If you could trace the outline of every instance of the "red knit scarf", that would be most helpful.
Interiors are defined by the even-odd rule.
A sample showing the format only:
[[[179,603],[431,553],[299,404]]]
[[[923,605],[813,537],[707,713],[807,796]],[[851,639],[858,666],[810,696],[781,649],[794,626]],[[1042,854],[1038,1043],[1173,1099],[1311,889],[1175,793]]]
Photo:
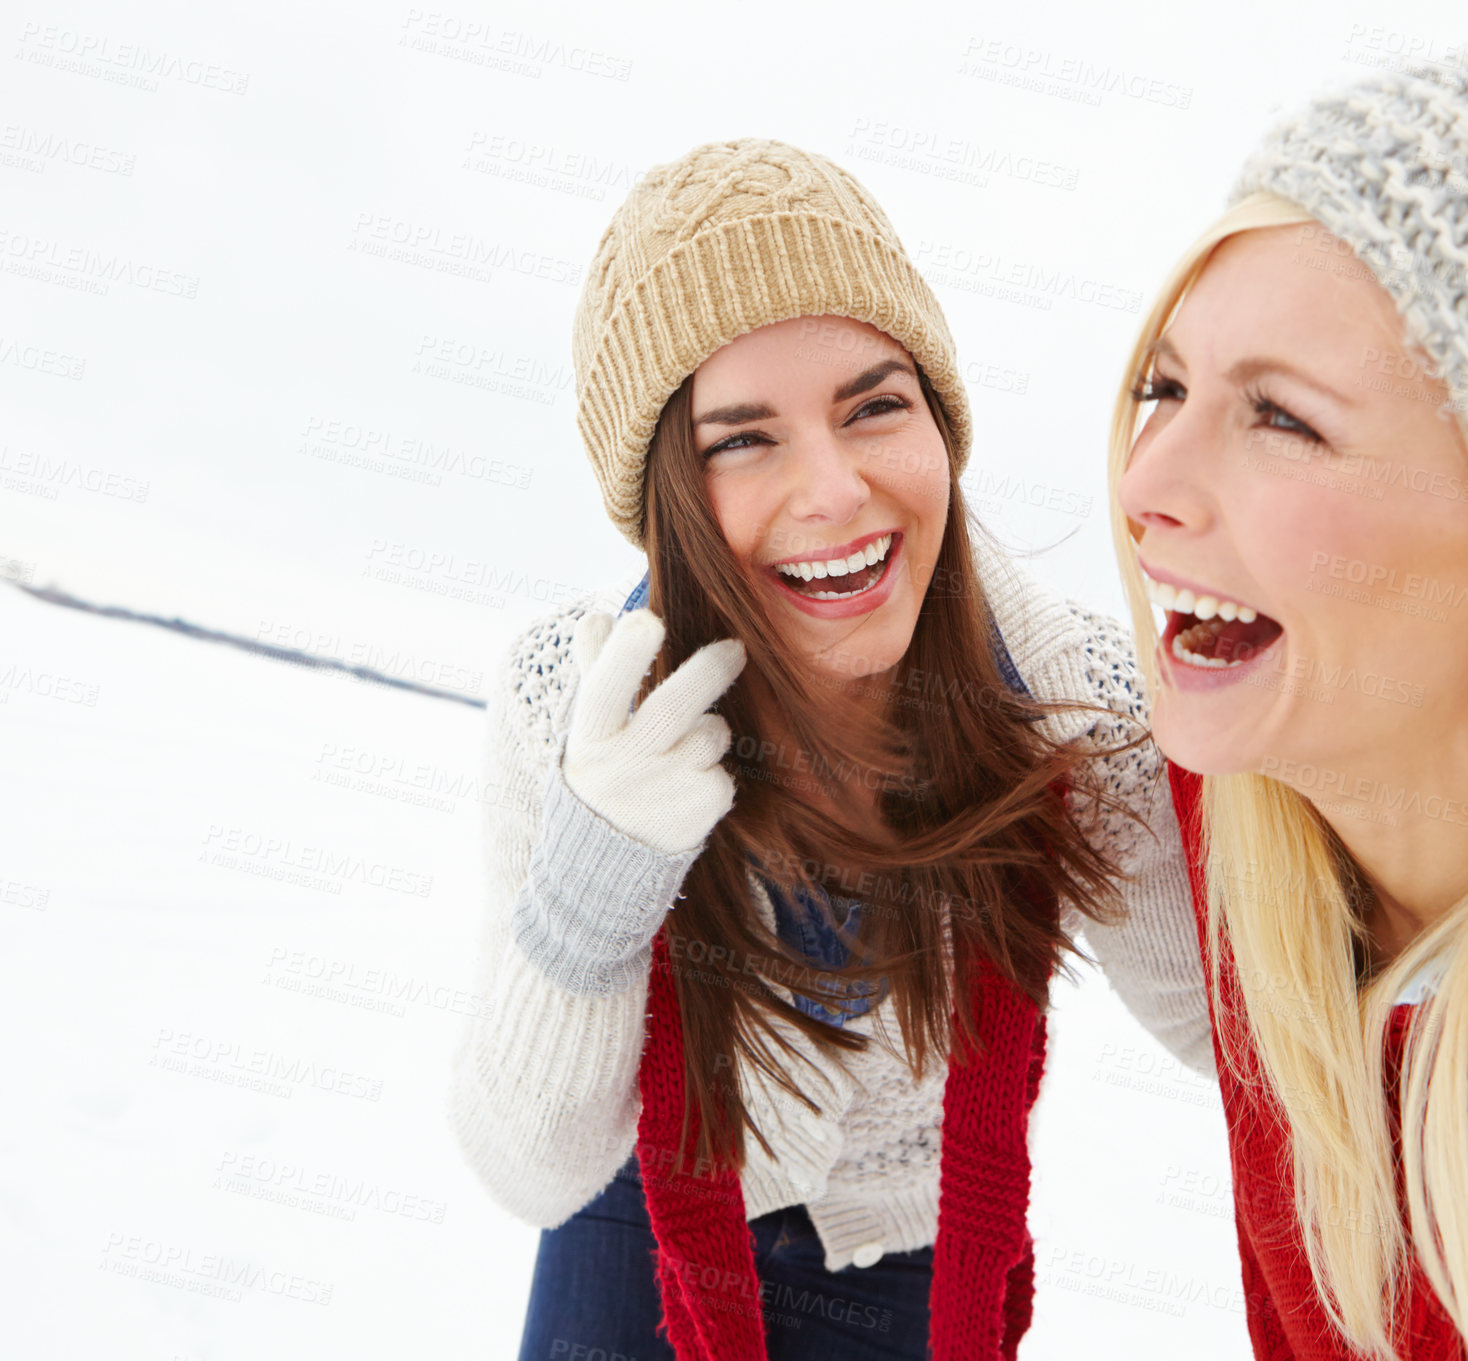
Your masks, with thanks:
[[[1214,1045],[1228,1129],[1247,1321],[1256,1357],[1269,1361],[1352,1361],[1360,1355],[1348,1348],[1332,1328],[1314,1286],[1295,1209],[1288,1125],[1278,1103],[1264,1086],[1240,1079],[1225,1061],[1219,1039],[1221,1020],[1230,1036],[1243,1034],[1244,1010],[1236,968],[1225,939],[1220,966],[1221,1011],[1213,1010]],[[1463,1342],[1415,1261],[1401,1296],[1394,1341],[1402,1361],[1445,1361],[1465,1357]],[[1169,763],[1169,776],[1187,858],[1202,954],[1207,961],[1207,916],[1201,817],[1202,778]],[[1397,1007],[1387,1037],[1385,1058],[1389,1084],[1389,1108],[1393,1124],[1397,1123],[1397,1085],[1390,1076],[1399,1072],[1408,1007]],[[1243,1057],[1247,1072],[1257,1072],[1258,1054],[1251,1049]]]
[[[1012,1358],[1030,1319],[1033,1284],[1033,1249],[1026,1225],[1030,1178],[1026,1131],[1044,1063],[1044,1021],[1034,1004],[986,961],[971,971],[973,1005],[985,1051],[966,1062],[950,1061],[944,1093],[939,1217],[930,1305],[930,1343],[933,1360]],[[663,927],[655,941],[649,992],[648,1036],[638,1075],[642,1102],[637,1149],[650,1219],[658,1245],[657,1267],[667,1335],[680,1361],[766,1361],[766,1346],[759,1285],[739,1178],[733,1171],[699,1176],[690,1151],[683,1172],[673,1170],[684,1101],[682,1028]],[[689,1147],[697,1137],[696,1110]]]

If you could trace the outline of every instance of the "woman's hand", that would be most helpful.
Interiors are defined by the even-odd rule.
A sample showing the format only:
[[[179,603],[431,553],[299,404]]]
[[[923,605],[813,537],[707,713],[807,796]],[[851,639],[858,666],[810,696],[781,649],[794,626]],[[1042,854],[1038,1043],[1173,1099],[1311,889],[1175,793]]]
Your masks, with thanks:
[[[640,608],[615,619],[604,613],[587,614],[578,621],[571,648],[580,678],[572,709],[563,762],[564,781],[583,803],[627,836],[663,853],[684,852],[700,844],[733,804],[734,778],[719,764],[732,738],[725,719],[706,710],[724,693],[745,665],[745,648],[737,639],[724,639],[701,647],[650,693],[634,714],[628,714],[644,676],[661,648],[666,633],[662,621],[649,610]]]

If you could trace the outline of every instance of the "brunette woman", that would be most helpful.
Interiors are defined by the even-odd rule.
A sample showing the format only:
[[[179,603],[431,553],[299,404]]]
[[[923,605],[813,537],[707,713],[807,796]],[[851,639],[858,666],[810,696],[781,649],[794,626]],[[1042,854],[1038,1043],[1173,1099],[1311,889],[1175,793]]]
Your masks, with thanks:
[[[481,958],[484,1005],[457,1053],[454,1122],[467,1157],[503,1208],[544,1228],[521,1355],[750,1358],[1011,1357],[1031,1314],[1027,1122],[1042,1070],[1045,991],[1082,918],[1113,982],[1145,1023],[1186,1060],[1209,1066],[1205,997],[1176,827],[1128,638],[1116,623],[1030,583],[970,526],[959,482],[973,436],[950,331],[885,215],[859,183],[829,160],[771,140],[706,144],[649,174],[621,207],[598,248],[575,322],[579,425],[610,517],[649,556],[648,578],[629,601],[579,601],[538,622],[512,644],[495,706],[491,775],[500,793],[489,850],[494,885]]]

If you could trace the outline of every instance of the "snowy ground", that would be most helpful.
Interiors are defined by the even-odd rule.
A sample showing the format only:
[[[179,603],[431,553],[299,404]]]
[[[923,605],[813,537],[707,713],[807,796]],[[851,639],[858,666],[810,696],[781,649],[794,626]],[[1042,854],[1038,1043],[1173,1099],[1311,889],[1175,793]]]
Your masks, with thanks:
[[[252,1361],[256,1358],[430,1356],[445,1361],[513,1357],[536,1234],[496,1211],[460,1160],[442,1112],[448,1057],[467,999],[480,897],[475,782],[482,716],[477,709],[314,673],[147,627],[63,610],[0,587],[0,633],[8,647],[0,688],[5,856],[0,893],[0,1024],[8,1036],[0,1177],[0,1238],[11,1354],[32,1361]],[[1034,1131],[1036,1186],[1032,1213],[1041,1279],[1025,1360],[1091,1356],[1229,1358],[1247,1356],[1220,1109],[1212,1086],[1185,1074],[1144,1035],[1097,977],[1060,994],[1053,1053]],[[458,795],[424,807],[404,797],[423,765]]]

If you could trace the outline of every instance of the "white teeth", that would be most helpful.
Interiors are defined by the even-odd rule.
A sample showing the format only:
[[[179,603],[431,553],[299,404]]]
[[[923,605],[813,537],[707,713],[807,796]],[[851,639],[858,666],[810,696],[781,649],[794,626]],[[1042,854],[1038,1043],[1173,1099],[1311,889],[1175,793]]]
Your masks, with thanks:
[[[1259,617],[1258,612],[1252,607],[1211,594],[1196,594],[1188,589],[1178,589],[1170,584],[1156,581],[1143,572],[1143,579],[1148,599],[1165,611],[1191,614],[1202,622],[1216,618],[1226,622],[1237,620],[1251,624]],[[1172,655],[1181,662],[1193,667],[1224,669],[1243,665],[1249,658],[1231,659],[1206,656],[1193,652],[1182,643],[1184,631],[1172,637],[1170,648]]]
[[[1198,595],[1185,588],[1180,590],[1169,583],[1159,582],[1142,573],[1148,599],[1165,611],[1194,614],[1199,620],[1208,620],[1216,617],[1228,622],[1236,619],[1245,623],[1253,623],[1258,617],[1257,611],[1252,607],[1211,594]]]
[[[1182,645],[1180,636],[1173,636],[1171,649],[1174,656],[1190,665],[1219,669],[1243,664],[1242,660],[1234,661],[1216,657],[1206,657],[1193,652]]]
[[[786,575],[807,580],[843,576],[875,564],[885,558],[890,548],[893,536],[888,534],[867,544],[865,548],[840,559],[816,560],[778,564],[776,570]],[[841,598],[852,593],[808,593],[814,598]]]

